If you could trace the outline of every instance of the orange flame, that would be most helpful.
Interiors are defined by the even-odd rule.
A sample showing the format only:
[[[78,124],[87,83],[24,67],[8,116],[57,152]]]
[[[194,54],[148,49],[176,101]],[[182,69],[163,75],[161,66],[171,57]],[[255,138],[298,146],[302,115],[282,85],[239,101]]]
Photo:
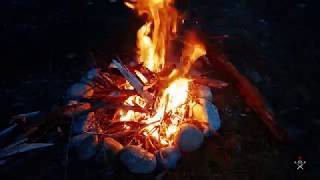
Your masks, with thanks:
[[[163,89],[162,93],[156,100],[154,106],[154,110],[149,113],[136,112],[132,110],[126,111],[120,108],[117,112],[115,118],[121,121],[139,121],[148,125],[143,130],[142,134],[146,136],[150,136],[158,140],[161,145],[167,146],[173,144],[174,136],[178,130],[178,126],[185,119],[188,107],[193,101],[189,95],[189,84],[190,80],[186,78],[186,76],[194,62],[201,56],[205,55],[206,51],[202,43],[196,39],[194,35],[189,35],[186,40],[184,49],[182,55],[180,65],[170,73],[166,86]],[[169,39],[177,32],[177,13],[175,9],[171,7],[175,0],[133,0],[125,2],[125,5],[135,10],[140,15],[147,14],[147,22],[138,30],[137,34],[138,62],[141,63],[152,72],[160,72],[165,65],[166,48],[168,47]],[[130,96],[124,103],[125,105],[134,106],[145,108],[147,103],[144,99],[139,96]],[[135,73],[144,84],[148,84],[148,79],[136,69]],[[134,89],[128,82],[123,88],[130,89]]]
[[[206,55],[206,50],[203,44],[197,39],[195,34],[193,33],[189,33],[184,43],[185,45],[182,54],[181,61],[179,67],[175,69],[170,73],[168,81],[169,83],[175,80],[176,78],[183,77],[190,71],[192,64],[200,57]]]
[[[136,0],[132,2],[125,2],[125,5],[137,11],[139,15],[146,14],[148,18],[147,23],[142,26],[137,33],[138,62],[143,63],[145,67],[154,72],[158,72],[164,67],[165,63],[166,48],[169,42],[169,38],[176,33],[177,29],[177,13],[175,9],[171,7],[173,0]]]

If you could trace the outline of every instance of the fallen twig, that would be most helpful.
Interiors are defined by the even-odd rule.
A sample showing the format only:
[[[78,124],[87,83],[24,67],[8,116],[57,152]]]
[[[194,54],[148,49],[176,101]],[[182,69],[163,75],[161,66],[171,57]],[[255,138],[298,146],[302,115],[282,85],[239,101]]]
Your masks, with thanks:
[[[220,80],[205,78],[207,77],[202,77],[192,76],[191,78],[194,83],[208,86],[214,89],[220,89],[224,88],[228,86],[228,83],[225,82]]]
[[[19,124],[15,123],[14,124],[0,132],[0,144],[5,141],[18,125]]]
[[[45,148],[46,147],[52,146],[55,144],[47,143],[35,143],[27,144],[29,143],[24,143],[22,144],[18,144],[14,146],[11,146],[4,148],[0,150],[0,158],[2,158],[15,155],[21,153],[37,149]]]

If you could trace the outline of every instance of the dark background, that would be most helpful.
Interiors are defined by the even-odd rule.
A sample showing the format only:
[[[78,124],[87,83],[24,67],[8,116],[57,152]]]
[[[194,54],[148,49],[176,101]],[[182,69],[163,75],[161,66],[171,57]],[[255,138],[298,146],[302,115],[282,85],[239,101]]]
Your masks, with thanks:
[[[222,35],[227,33],[229,37],[225,42],[225,53],[229,58],[263,93],[273,109],[278,121],[288,132],[293,142],[289,145],[293,155],[301,155],[307,158],[312,174],[318,174],[320,157],[319,153],[320,147],[319,140],[320,115],[319,111],[320,73],[319,57],[320,53],[319,36],[319,9],[317,1],[289,0],[192,0],[187,3],[179,2],[181,9],[192,17],[194,21],[199,21],[199,29],[208,34]],[[72,0],[68,1],[58,0],[1,0],[0,5],[0,63],[0,112],[1,116],[0,127],[5,126],[9,118],[15,114],[39,110],[49,112],[53,105],[61,102],[68,86],[79,79],[81,75],[89,68],[95,66],[98,61],[108,61],[116,55],[134,52],[135,33],[141,22],[134,14],[120,3],[111,3],[106,0]],[[100,59],[92,57],[91,51],[100,53]]]

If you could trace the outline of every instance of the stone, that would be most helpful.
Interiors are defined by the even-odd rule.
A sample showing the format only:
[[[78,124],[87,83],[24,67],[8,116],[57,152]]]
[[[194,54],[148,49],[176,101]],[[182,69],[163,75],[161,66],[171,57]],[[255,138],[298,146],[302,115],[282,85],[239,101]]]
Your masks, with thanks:
[[[79,102],[75,100],[70,100],[67,105],[67,106],[64,111],[64,115],[70,118],[74,117],[74,116],[91,108],[91,104],[86,102]]]
[[[207,100],[212,101],[213,99],[213,95],[210,88],[207,86],[200,85],[198,86],[197,95],[195,95],[199,98],[203,98]]]
[[[175,137],[175,142],[177,147],[183,152],[192,152],[198,149],[202,145],[204,138],[204,136],[200,129],[195,126],[196,125],[188,124],[182,124],[179,128],[179,130],[176,136]]]
[[[156,158],[153,154],[138,146],[128,145],[120,152],[120,160],[128,169],[130,171],[133,173],[142,174],[147,174],[153,172],[156,167],[157,161],[156,163]]]
[[[250,71],[247,73],[248,75],[251,79],[253,81],[256,83],[260,83],[263,82],[263,79],[259,73],[255,71]]]
[[[105,163],[106,164],[110,164],[120,151],[123,149],[123,145],[116,140],[108,137],[109,138],[105,138],[101,144],[98,152],[95,158],[97,162]]]
[[[179,150],[175,147],[169,147],[161,149],[156,153],[157,162],[161,168],[170,169],[170,170],[175,169],[178,161],[181,157],[182,156]]]
[[[73,120],[72,129],[72,134],[74,135],[81,134],[87,132],[96,132],[97,130],[96,122],[95,120],[95,116],[94,112],[90,112],[86,114],[81,116],[78,118]]]
[[[201,122],[208,122],[209,126],[209,131],[217,131],[221,126],[221,121],[220,116],[216,107],[214,104],[207,100],[202,98],[199,98],[199,103],[193,106],[192,111],[192,115],[193,119],[195,119]]]
[[[98,139],[96,135],[88,134],[84,133],[73,137],[71,141],[71,144],[72,146],[75,150],[77,157],[81,160],[87,160],[91,158],[96,154],[98,145]]]
[[[69,98],[73,99],[76,98],[76,99],[81,98],[91,98],[93,96],[94,92],[93,88],[86,84],[82,83],[77,83],[73,85],[69,88],[69,89],[67,94]]]
[[[88,83],[90,83],[100,75],[101,69],[97,68],[93,68],[91,69],[81,78],[81,82]]]

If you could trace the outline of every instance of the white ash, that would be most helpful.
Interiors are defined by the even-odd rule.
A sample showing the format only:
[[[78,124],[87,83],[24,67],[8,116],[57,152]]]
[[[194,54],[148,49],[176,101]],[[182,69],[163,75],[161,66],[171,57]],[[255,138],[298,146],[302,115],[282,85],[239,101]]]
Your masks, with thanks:
[[[204,136],[200,129],[195,126],[196,125],[188,124],[182,124],[179,128],[179,130],[176,136],[175,137],[175,141],[176,145],[181,151],[186,152],[192,152],[198,149],[202,145],[204,138]]]
[[[128,145],[120,152],[120,159],[123,164],[128,168],[128,170],[134,173],[141,174],[147,174],[153,172],[156,167],[157,161],[156,163],[156,158],[153,154],[138,146]]]

